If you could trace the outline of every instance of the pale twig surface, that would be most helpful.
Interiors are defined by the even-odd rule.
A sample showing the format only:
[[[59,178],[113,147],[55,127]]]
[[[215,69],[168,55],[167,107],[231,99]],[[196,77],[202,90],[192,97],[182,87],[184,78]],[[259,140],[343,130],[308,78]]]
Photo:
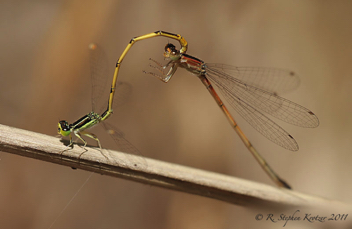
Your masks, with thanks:
[[[138,160],[138,156],[110,150],[100,150],[96,148],[87,147],[85,153],[81,155],[84,150],[76,145],[73,149],[67,147],[61,142],[59,138],[1,125],[0,126],[0,151],[15,154],[62,165],[106,175],[132,180],[143,183],[220,200],[234,204],[262,208],[268,206],[278,206],[282,207],[299,206],[303,206],[312,207],[316,206],[337,207],[348,207],[343,203],[339,202],[301,193],[296,191],[279,188],[238,178],[174,164],[151,159]]]

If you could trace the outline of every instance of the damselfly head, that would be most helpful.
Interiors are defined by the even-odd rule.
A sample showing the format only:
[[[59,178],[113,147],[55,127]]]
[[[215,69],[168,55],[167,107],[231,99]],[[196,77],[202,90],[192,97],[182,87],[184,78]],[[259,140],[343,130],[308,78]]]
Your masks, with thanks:
[[[165,51],[172,52],[173,51],[177,51],[176,47],[174,47],[176,46],[171,43],[167,43],[169,44],[166,44],[165,49]]]
[[[67,121],[63,120],[61,120],[60,122],[59,120],[58,127],[58,134],[62,135],[63,136],[67,136],[71,133],[70,128],[70,127]]]
[[[174,61],[179,59],[180,57],[180,53],[173,44],[169,43],[165,46],[164,58],[169,58]]]

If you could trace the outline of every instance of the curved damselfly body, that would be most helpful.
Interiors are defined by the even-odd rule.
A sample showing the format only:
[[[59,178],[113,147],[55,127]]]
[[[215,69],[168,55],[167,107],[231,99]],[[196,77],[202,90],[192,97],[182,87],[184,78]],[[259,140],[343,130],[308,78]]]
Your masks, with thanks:
[[[263,113],[265,113],[291,124],[303,127],[317,127],[319,124],[319,120],[313,112],[302,106],[277,95],[282,92],[291,90],[298,86],[300,80],[294,72],[280,69],[271,68],[249,67],[238,67],[222,64],[208,64],[201,60],[190,55],[186,54],[188,47],[188,42],[180,35],[162,31],[156,31],[156,32],[132,38],[118,60],[116,66],[110,96],[113,97],[120,66],[127,53],[135,42],[146,39],[161,36],[177,40],[182,47],[178,51],[173,44],[169,43],[165,46],[164,57],[170,60],[165,66],[153,60],[155,65],[150,65],[159,71],[158,74],[151,72],[145,72],[153,75],[157,77],[162,81],[166,83],[172,78],[178,67],[183,68],[195,75],[200,79],[217,103],[245,145],[272,180],[280,187],[291,188],[288,184],[277,175],[248,139],[230,113],[212,85],[218,88],[229,103],[245,120],[264,136],[273,142],[286,149],[293,151],[297,151],[299,147],[294,138],[282,128]]]
[[[63,136],[70,136],[70,142],[68,146],[73,146],[73,140],[72,135],[74,135],[84,143],[85,148],[88,142],[82,137],[85,136],[94,139],[97,143],[100,149],[102,149],[100,141],[96,135],[87,130],[99,124],[101,124],[107,132],[113,139],[117,146],[118,150],[136,155],[138,155],[131,160],[138,161],[134,164],[137,166],[145,166],[146,163],[137,148],[132,145],[129,141],[124,138],[124,134],[114,126],[105,121],[113,114],[113,109],[107,105],[112,101],[104,100],[103,95],[107,81],[107,61],[105,60],[105,56],[102,49],[96,44],[89,44],[90,54],[90,61],[92,89],[91,97],[92,111],[70,124],[65,119],[58,122],[58,133]],[[117,87],[117,92],[115,106],[120,105],[124,102],[125,97],[131,90],[131,86],[126,83],[119,83]],[[128,157],[131,159],[132,155]]]

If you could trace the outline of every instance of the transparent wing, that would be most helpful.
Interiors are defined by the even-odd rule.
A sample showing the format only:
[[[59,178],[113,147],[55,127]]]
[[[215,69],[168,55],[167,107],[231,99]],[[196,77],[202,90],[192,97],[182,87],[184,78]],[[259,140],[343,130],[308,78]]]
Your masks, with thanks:
[[[89,45],[90,66],[91,76],[92,89],[91,94],[92,107],[93,111],[97,113],[101,113],[107,106],[107,101],[103,100],[103,98],[108,98],[108,93],[109,91],[107,86],[108,72],[108,68],[107,59],[105,54],[102,48],[96,44],[93,43]],[[103,96],[105,92],[105,96]]]
[[[123,132],[114,126],[110,124],[105,122],[101,122],[104,128],[112,138],[116,144],[118,150],[124,153],[126,152],[128,154],[124,154],[125,158],[122,161],[126,160],[132,163],[134,167],[146,168],[147,167],[147,163],[145,159],[137,148],[130,143],[129,141],[125,139]]]
[[[93,111],[100,114],[107,108],[108,102],[109,89],[108,80],[109,79],[108,72],[108,64],[106,56],[102,48],[98,45],[94,43],[89,44],[90,54],[90,66],[91,74],[92,92],[91,96],[92,102],[92,107]],[[132,86],[126,82],[118,82],[113,106],[115,108],[123,105],[127,101],[128,97],[132,90]]]
[[[114,97],[113,108],[118,108],[115,110],[119,110],[128,100],[129,98],[129,96],[132,92],[132,85],[126,82],[117,82],[116,90],[115,93]],[[106,109],[108,102],[108,100],[106,100],[106,105],[104,108]]]
[[[293,137],[277,124],[260,112],[246,102],[242,100],[238,97],[226,86],[221,83],[218,79],[213,77],[209,77],[210,81],[218,88],[230,104],[251,126],[268,139],[282,147],[289,150],[293,151],[297,151],[299,148],[297,143]]]
[[[319,125],[319,121],[313,112],[302,106],[293,102],[283,98],[274,93],[249,85],[217,68],[208,67],[206,70],[207,77],[216,84],[219,89],[226,92],[227,96],[226,96],[233,108],[237,108],[234,103],[238,103],[238,101],[244,102],[250,105],[256,110],[260,110],[288,123],[302,127],[316,127]],[[264,70],[268,72],[268,69]]]
[[[248,85],[265,90],[274,94],[280,94],[288,92],[296,89],[300,85],[300,80],[298,76],[293,72],[288,70],[272,68],[254,67],[237,67],[229,65],[221,64],[213,64],[206,64],[206,66],[212,69],[222,72],[235,78]]]

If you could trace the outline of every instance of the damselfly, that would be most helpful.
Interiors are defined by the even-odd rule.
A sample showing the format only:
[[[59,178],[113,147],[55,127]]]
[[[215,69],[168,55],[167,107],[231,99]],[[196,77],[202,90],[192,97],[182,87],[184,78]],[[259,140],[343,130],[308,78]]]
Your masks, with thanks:
[[[113,96],[113,92],[115,87],[120,64],[129,50],[135,42],[153,37],[162,36],[178,40],[181,46],[180,51],[172,44],[168,43],[165,47],[164,57],[171,60],[164,66],[153,60],[156,66],[152,66],[157,69],[161,74],[149,73],[157,77],[165,83],[169,81],[176,71],[178,67],[184,68],[199,78],[206,87],[228,119],[235,130],[245,145],[268,175],[278,186],[290,188],[288,184],[278,176],[250,142],[238,125],[214,89],[212,83],[218,88],[229,103],[241,116],[259,132],[267,138],[277,144],[289,150],[294,151],[298,150],[298,145],[294,138],[276,123],[262,113],[266,113],[291,124],[303,127],[318,127],[319,121],[315,114],[306,108],[293,102],[283,98],[277,94],[282,90],[288,90],[298,85],[299,79],[294,72],[280,69],[252,67],[237,67],[221,64],[206,64],[202,60],[186,54],[188,44],[184,38],[178,34],[174,34],[162,31],[156,32],[133,38],[127,46],[117,62],[110,97]],[[260,82],[265,82],[271,84],[264,85]],[[282,82],[288,87],[283,87]]]
[[[100,149],[102,149],[100,141],[96,135],[86,130],[100,123],[111,137],[112,137],[120,151],[136,155],[135,155],[125,156],[133,160],[135,166],[145,166],[146,163],[137,148],[132,145],[129,141],[124,138],[124,134],[114,126],[104,121],[112,115],[113,111],[112,107],[106,108],[107,103],[101,105],[100,101],[104,100],[102,97],[107,80],[107,61],[105,60],[105,56],[102,49],[95,44],[89,44],[90,54],[90,60],[92,88],[92,96],[91,100],[92,104],[92,111],[71,124],[64,120],[59,121],[58,126],[58,133],[63,136],[70,136],[70,142],[68,146],[73,146],[72,134],[73,134],[84,143],[84,148],[87,144],[87,141],[83,139],[82,135],[94,139],[97,143]],[[119,83],[118,88],[118,93],[117,98],[119,99],[114,105],[118,105],[123,102],[124,98],[131,90],[131,86],[126,83]],[[109,97],[108,104],[112,104],[113,97]],[[105,112],[102,112],[105,107]]]

